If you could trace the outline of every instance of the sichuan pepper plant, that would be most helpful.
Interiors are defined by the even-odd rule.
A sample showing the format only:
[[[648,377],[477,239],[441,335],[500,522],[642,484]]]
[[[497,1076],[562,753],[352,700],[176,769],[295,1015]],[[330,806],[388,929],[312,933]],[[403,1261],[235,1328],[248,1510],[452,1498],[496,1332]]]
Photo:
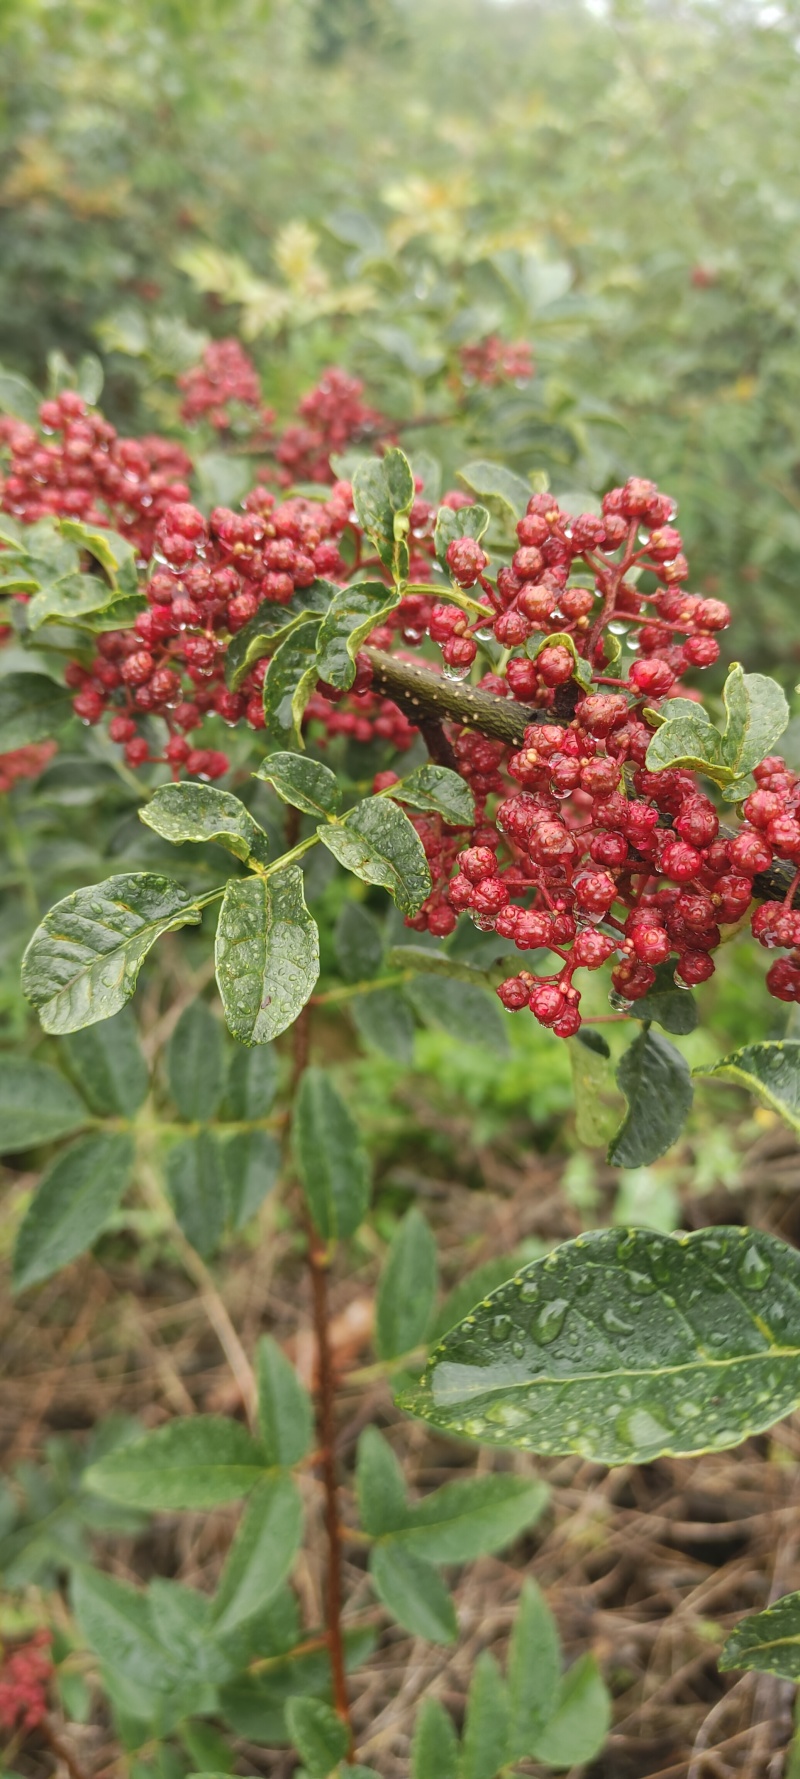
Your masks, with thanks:
[[[240,1700],[272,1684],[268,1737],[290,1739],[311,1776],[354,1766],[347,1665],[363,1653],[343,1599],[341,1499],[327,1281],[369,1215],[370,1175],[357,1125],[314,1046],[320,945],[307,872],[320,852],[356,882],[336,932],[342,1001],[359,1005],[358,1033],[395,1058],[415,1017],[487,1031],[507,1014],[534,1019],[570,1050],[584,1118],[594,1104],[600,1129],[616,1084],[601,1022],[632,1029],[615,1074],[628,1108],[609,1140],[612,1165],[635,1168],[660,1157],[678,1137],[693,1099],[690,1067],[667,1035],[690,1032],[718,948],[746,928],[777,955],[766,982],[778,1002],[800,1000],[800,780],[774,751],[789,716],[781,686],[734,663],[706,707],[696,676],[717,663],[730,612],[721,601],[692,594],[673,502],[644,479],[608,491],[598,511],[574,512],[492,461],[471,462],[440,501],[396,444],[354,461],[351,475],[293,489],[273,466],[237,510],[191,505],[187,463],[159,440],[130,445],[69,391],[41,413],[49,438],[10,422],[2,559],[19,639],[44,650],[50,673],[6,675],[0,705],[18,746],[40,741],[71,707],[123,750],[123,771],[142,770],[143,841],[227,851],[235,865],[205,888],[155,869],[125,871],[61,899],[29,939],[22,981],[45,1032],[72,1045],[106,1019],[122,1020],[146,956],[160,936],[216,915],[215,972],[227,1028],[253,1059],[288,1033],[288,1205],[306,1245],[318,1357],[316,1418],[286,1357],[267,1339],[252,1362],[230,1329],[247,1423],[208,1415],[173,1423],[100,1459],[87,1478],[100,1495],[127,1508],[185,1510],[250,1497],[214,1599],[160,1582],[141,1595],[84,1568],[74,1578],[75,1609],[127,1734],[170,1736],[188,1719],[245,1722]],[[509,1274],[508,1282],[434,1326],[435,1246],[424,1217],[412,1209],[391,1241],[376,1299],[376,1364],[396,1380],[399,1405],[446,1432],[487,1444],[621,1464],[732,1446],[800,1404],[800,1257],[758,1230],[713,1228],[671,1238],[644,1230],[596,1230]],[[488,1779],[528,1756],[563,1767],[591,1758],[606,1733],[607,1695],[591,1658],[561,1676],[557,1635],[539,1595],[524,1589],[504,1679],[487,1654],[470,1688],[463,1742],[436,1703],[419,1715],[412,1760],[413,1779]],[[473,1478],[411,1504],[389,1444],[371,1427],[358,1448],[358,1513],[374,1594],[388,1614],[414,1634],[447,1643],[458,1629],[440,1568],[502,1545],[542,1510],[540,1486],[514,1477]],[[235,1208],[258,1197],[251,1138],[268,1136],[269,1108],[214,1132],[209,1011],[201,1007],[175,1047],[173,1099],[196,1123],[166,1154],[167,1193],[196,1279]],[[114,1131],[85,1137],[55,1162],[20,1230],[16,1271],[23,1289],[92,1242],[125,1191],[140,1102],[114,1109]],[[301,1631],[288,1579],[302,1532],[297,1467],[319,1471],[328,1541],[327,1623]],[[749,1044],[705,1072],[746,1085],[798,1128],[800,1040]],[[386,892],[411,934],[398,945],[360,903]],[[254,777],[285,810],[282,837],[250,811]],[[610,1013],[582,1015],[584,973],[606,972]],[[758,1666],[763,1635],[746,1620],[725,1657]],[[207,366],[212,395],[189,382],[185,399],[220,402],[214,378],[237,369],[232,355]],[[463,958],[463,917],[483,935],[483,967]],[[117,1144],[115,1170],[84,1159],[97,1143]],[[215,721],[232,732],[228,751],[212,745]],[[780,1606],[790,1630],[800,1615],[792,1598]],[[61,1132],[82,1128],[74,1103]]]

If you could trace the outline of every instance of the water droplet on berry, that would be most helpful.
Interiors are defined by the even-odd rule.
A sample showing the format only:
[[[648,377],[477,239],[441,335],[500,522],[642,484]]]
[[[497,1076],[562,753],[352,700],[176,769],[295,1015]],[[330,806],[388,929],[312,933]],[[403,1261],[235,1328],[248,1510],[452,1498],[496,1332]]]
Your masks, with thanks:
[[[478,641],[484,643],[492,640],[494,635],[493,627],[489,626],[483,626],[473,631],[474,638]]]

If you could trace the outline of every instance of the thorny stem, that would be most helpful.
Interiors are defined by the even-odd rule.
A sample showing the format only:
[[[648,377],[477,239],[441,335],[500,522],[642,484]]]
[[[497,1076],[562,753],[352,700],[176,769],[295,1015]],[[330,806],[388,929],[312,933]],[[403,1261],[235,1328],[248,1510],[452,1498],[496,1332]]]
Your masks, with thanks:
[[[328,1252],[307,1215],[308,1259],[312,1290],[313,1318],[317,1350],[317,1434],[325,1502],[325,1521],[328,1546],[327,1601],[327,1639],[331,1668],[335,1708],[348,1733],[347,1763],[353,1764],[354,1746],[347,1684],[342,1623],[343,1591],[341,1541],[335,1449],[334,1392],[333,1360],[330,1342],[328,1291]],[[309,1059],[310,1017],[307,1005],[296,1020],[293,1030],[293,1060],[291,1095],[293,1101]]]

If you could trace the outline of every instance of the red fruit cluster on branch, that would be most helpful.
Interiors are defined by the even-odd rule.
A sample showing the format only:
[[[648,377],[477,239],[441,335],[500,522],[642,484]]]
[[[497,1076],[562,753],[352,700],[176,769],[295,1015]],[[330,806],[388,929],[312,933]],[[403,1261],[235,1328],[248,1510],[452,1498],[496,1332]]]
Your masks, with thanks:
[[[492,334],[477,343],[466,345],[459,349],[459,361],[462,378],[466,384],[477,383],[490,387],[496,387],[509,382],[524,383],[531,380],[536,373],[530,343],[523,341],[505,343],[499,335]]]
[[[25,1733],[34,1729],[42,1722],[47,1712],[47,1688],[53,1668],[50,1652],[51,1634],[44,1630],[35,1633],[31,1639],[7,1655],[0,1666],[0,1727],[9,1732],[19,1731]]]
[[[31,426],[7,417],[0,419],[0,440],[10,451],[10,465],[0,484],[1,508],[27,524],[55,514],[109,527],[129,538],[145,558],[150,555],[155,528],[170,504],[188,500],[192,461],[178,445],[152,435],[137,440],[121,438],[112,425],[73,392],[65,392],[53,401],[44,401],[39,411],[44,438]]]
[[[329,482],[332,478],[330,454],[341,453],[347,446],[367,439],[370,443],[390,433],[389,425],[380,414],[362,402],[364,386],[361,381],[334,367],[326,371],[319,383],[299,404],[300,421],[286,427],[275,453],[279,466],[279,480],[285,487],[295,482]]]
[[[190,424],[205,419],[218,432],[227,431],[231,425],[231,405],[252,411],[255,429],[265,440],[275,419],[274,411],[262,405],[260,381],[255,367],[236,339],[228,338],[210,343],[205,350],[200,363],[178,377],[177,382],[184,398],[181,407],[181,417]]]
[[[6,793],[19,780],[37,778],[57,750],[57,744],[51,740],[26,746],[0,754],[0,793]]]

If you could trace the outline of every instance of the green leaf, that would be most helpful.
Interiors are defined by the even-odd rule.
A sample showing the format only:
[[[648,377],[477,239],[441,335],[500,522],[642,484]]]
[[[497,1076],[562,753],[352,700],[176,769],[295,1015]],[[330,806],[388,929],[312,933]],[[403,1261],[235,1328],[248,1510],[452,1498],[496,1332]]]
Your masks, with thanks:
[[[226,651],[225,671],[227,684],[235,691],[258,660],[275,652],[276,644],[290,631],[296,628],[310,613],[327,611],[331,599],[339,589],[333,583],[317,580],[310,587],[297,590],[286,606],[264,600],[251,620],[231,638]]]
[[[508,1754],[509,1718],[508,1692],[496,1662],[488,1650],[484,1650],[479,1655],[473,1671],[468,1694],[464,1729],[461,1779],[493,1779],[506,1763]]]
[[[32,672],[11,672],[0,678],[0,751],[10,751],[51,737],[72,715],[72,692],[44,674]]]
[[[475,820],[474,796],[469,786],[459,774],[447,767],[427,763],[412,771],[387,793],[391,798],[423,810],[439,813],[450,825],[473,825]]]
[[[647,749],[646,766],[650,772],[676,767],[701,770],[721,783],[727,782],[732,774],[722,758],[722,737],[704,716],[682,714],[670,717],[658,728]]]
[[[176,881],[149,872],[113,876],[103,883],[79,889],[60,901],[48,913],[29,941],[22,963],[22,985],[24,993],[37,1009],[44,1030],[58,1036],[114,1015],[132,997],[143,960],[156,940],[164,933],[187,924],[198,924],[202,906]]]
[[[316,647],[318,624],[315,620],[302,623],[290,632],[278,646],[270,661],[263,688],[263,705],[266,722],[265,735],[268,744],[304,749],[300,725],[306,705],[314,690],[319,676],[316,660]]]
[[[175,844],[190,842],[217,842],[242,861],[268,862],[268,837],[236,796],[214,787],[192,782],[181,782],[158,787],[149,802],[138,811],[140,819],[162,837]]]
[[[107,1455],[88,1469],[84,1477],[86,1487],[112,1500],[141,1508],[170,1511],[212,1507],[247,1494],[263,1478],[265,1465],[264,1455],[244,1427],[232,1420],[212,1415],[200,1415],[175,1421]]]
[[[318,677],[331,686],[341,689],[349,689],[355,678],[357,652],[370,634],[399,603],[399,594],[382,583],[364,581],[338,589],[319,627],[317,647],[317,663]]]
[[[103,1023],[102,1030],[94,1026],[69,1034],[64,1041],[70,1068],[94,1113],[102,1116],[120,1115],[132,1118],[146,1097],[149,1084],[148,1066],[139,1046],[137,1026],[130,1007],[126,1007]]]
[[[486,1297],[515,1273],[519,1263],[514,1255],[498,1257],[484,1263],[462,1278],[448,1294],[435,1316],[429,1339],[437,1341],[468,1314],[481,1299]]]
[[[277,1473],[262,1480],[250,1496],[223,1570],[213,1604],[213,1618],[217,1636],[226,1637],[261,1610],[276,1593],[291,1569],[302,1537],[303,1515],[302,1503],[295,1484],[288,1475]]]
[[[72,1598],[76,1618],[87,1641],[109,1669],[122,1672],[139,1687],[159,1693],[167,1690],[174,1684],[175,1668],[153,1628],[146,1594],[87,1565],[76,1570],[72,1579]]]
[[[612,1165],[633,1168],[647,1165],[665,1153],[680,1134],[692,1104],[693,1092],[689,1067],[682,1055],[660,1034],[645,1028],[624,1053],[617,1068],[617,1081],[628,1102],[626,1115],[609,1147],[608,1160]]]
[[[440,507],[437,516],[434,535],[435,554],[445,568],[447,549],[451,543],[464,537],[469,537],[479,541],[483,538],[490,521],[490,514],[486,508],[478,504],[456,509],[445,506]]]
[[[607,1044],[602,1052],[580,1035],[567,1041],[573,1080],[576,1134],[580,1142],[592,1147],[608,1144],[619,1124],[620,1106],[613,1069]]]
[[[428,946],[402,943],[391,947],[387,954],[387,963],[391,969],[406,969],[422,975],[438,976],[469,983],[475,986],[487,988],[490,980],[483,968],[462,958]]]
[[[363,881],[387,888],[404,915],[415,915],[430,892],[431,879],[422,844],[409,819],[397,804],[374,795],[355,805],[341,821],[318,829],[319,838],[339,862]]]
[[[692,1072],[696,1075],[728,1081],[754,1094],[760,1102],[779,1114],[794,1131],[800,1133],[800,1040],[788,1039],[763,1042],[745,1046],[711,1065],[700,1066]]]
[[[407,578],[409,561],[408,543],[409,515],[415,496],[414,480],[408,461],[399,448],[391,447],[381,459],[369,458],[358,465],[353,477],[353,502],[359,524],[373,540],[381,560],[393,574],[396,581]]]
[[[342,905],[334,931],[334,946],[337,962],[346,982],[355,983],[370,979],[378,974],[383,959],[384,943],[382,929],[372,914],[357,901],[349,900]]]
[[[264,879],[254,877],[230,881],[226,887],[217,928],[215,953],[217,976],[226,1022],[233,1036],[248,1044],[269,1043],[293,1022],[311,994],[319,974],[319,940],[317,927],[305,904],[302,872],[295,866],[287,866]]]
[[[423,1702],[417,1716],[411,1752],[411,1779],[459,1779],[459,1752],[457,1735],[449,1714],[437,1699],[428,1696]]]
[[[292,1129],[297,1166],[308,1205],[317,1230],[326,1239],[351,1236],[362,1221],[369,1202],[370,1180],[369,1164],[355,1123],[327,1073],[322,1069],[310,1066],[304,1072],[295,1104]]]
[[[360,1526],[370,1537],[379,1538],[404,1526],[408,1518],[409,1511],[402,1469],[390,1445],[376,1427],[368,1426],[360,1434],[357,1453],[356,1481]]]
[[[14,1287],[19,1291],[46,1278],[90,1247],[117,1206],[128,1183],[135,1153],[130,1138],[122,1134],[90,1136],[78,1142],[52,1164],[42,1178],[19,1229],[14,1254]]]
[[[538,1736],[552,1713],[561,1678],[561,1658],[559,1637],[554,1618],[540,1589],[531,1579],[525,1579],[508,1652],[508,1683],[510,1714],[509,1731],[509,1754],[513,1760],[532,1754]]]
[[[213,1132],[204,1129],[196,1135],[174,1144],[167,1155],[166,1174],[168,1192],[179,1225],[187,1239],[202,1257],[209,1258],[217,1248],[225,1223],[227,1200],[223,1158],[219,1140]]]
[[[256,1348],[259,1428],[267,1462],[289,1468],[302,1461],[311,1448],[314,1423],[312,1403],[293,1366],[272,1337],[262,1336]]]
[[[447,1483],[407,1509],[405,1523],[393,1536],[399,1544],[434,1563],[463,1563],[503,1549],[540,1518],[549,1498],[549,1490],[541,1480],[506,1475],[492,1475]]]
[[[283,802],[313,816],[327,816],[335,812],[341,800],[341,794],[335,774],[322,763],[310,760],[307,756],[288,752],[276,752],[269,756],[257,769],[254,776],[271,784]]]
[[[277,1054],[268,1044],[253,1048],[240,1049],[235,1052],[230,1064],[226,1090],[226,1107],[228,1118],[238,1121],[263,1119],[270,1113],[278,1086],[279,1068]]]
[[[414,1056],[414,1022],[411,1010],[402,992],[396,988],[390,988],[371,990],[349,1000],[347,1008],[358,1034],[366,1048],[385,1056],[405,1069],[412,1065]]]
[[[426,1024],[442,1030],[457,1041],[477,1045],[499,1057],[508,1056],[508,1039],[499,1002],[482,986],[470,982],[427,974],[414,977],[405,987],[404,991],[421,1020]]]
[[[567,1243],[522,1270],[439,1343],[418,1386],[402,1393],[401,1405],[449,1433],[550,1454],[573,1451],[600,1463],[647,1462],[663,1453],[682,1455],[732,1446],[787,1414],[800,1400],[800,1254],[769,1235],[746,1229],[713,1228],[675,1237],[644,1230],[598,1230]]]
[[[279,1176],[281,1161],[280,1146],[274,1137],[265,1131],[251,1130],[233,1134],[224,1142],[223,1163],[225,1173],[227,1213],[232,1228],[237,1231],[245,1228],[258,1211],[264,1199],[275,1185]]]
[[[293,1744],[304,1763],[310,1779],[327,1779],[347,1752],[349,1739],[346,1727],[330,1706],[318,1700],[304,1696],[290,1698],[286,1707],[286,1723]]]
[[[434,1237],[425,1218],[419,1209],[412,1207],[398,1225],[388,1251],[379,1282],[376,1306],[376,1348],[380,1359],[390,1359],[409,1352],[424,1339],[429,1326],[435,1301],[437,1281],[437,1258]]]
[[[537,1737],[533,1753],[537,1759],[557,1768],[573,1768],[592,1760],[601,1750],[610,1727],[611,1712],[609,1695],[593,1655],[587,1654],[579,1659],[568,1671],[561,1682],[556,1710]]]
[[[38,412],[42,397],[35,387],[24,377],[0,367],[0,411],[38,429]]]
[[[445,1585],[431,1564],[393,1541],[374,1544],[370,1553],[369,1566],[374,1589],[381,1602],[402,1627],[414,1635],[439,1644],[446,1644],[455,1640],[458,1630],[454,1605]]]
[[[656,967],[656,982],[653,988],[635,1004],[635,1017],[644,1021],[654,1020],[665,1029],[677,1035],[687,1035],[696,1029],[698,1018],[697,1004],[692,993],[675,985],[674,977],[674,965],[664,964]]]
[[[28,629],[34,632],[49,622],[79,625],[86,614],[101,611],[114,602],[115,594],[108,582],[97,577],[77,572],[61,577],[40,588],[28,602],[25,614]]]
[[[754,1670],[773,1674],[796,1684],[800,1679],[800,1592],[791,1592],[764,1610],[740,1620],[725,1643],[718,1661],[719,1670],[725,1672],[735,1669]]]
[[[469,463],[457,472],[457,479],[472,493],[484,501],[491,515],[499,520],[505,530],[514,535],[517,520],[525,514],[532,492],[531,485],[503,466],[489,461],[477,460]]]
[[[171,1036],[167,1049],[167,1062],[170,1091],[181,1118],[191,1121],[206,1122],[214,1119],[222,1096],[223,1074],[222,1033],[219,1023],[205,1002],[198,998],[184,1009]]]
[[[137,593],[138,579],[136,564],[136,552],[130,541],[113,531],[70,518],[60,518],[57,523],[61,537],[89,553],[105,571],[114,590],[124,594]]]
[[[87,1108],[63,1075],[48,1065],[4,1053],[0,1059],[0,1153],[9,1154],[26,1150],[57,1139],[81,1128],[88,1122]]]
[[[722,691],[727,715],[726,729],[722,738],[722,756],[725,763],[736,776],[746,775],[769,754],[786,727],[789,719],[789,708],[782,687],[770,677],[757,673],[745,674],[739,663],[733,663]]]

